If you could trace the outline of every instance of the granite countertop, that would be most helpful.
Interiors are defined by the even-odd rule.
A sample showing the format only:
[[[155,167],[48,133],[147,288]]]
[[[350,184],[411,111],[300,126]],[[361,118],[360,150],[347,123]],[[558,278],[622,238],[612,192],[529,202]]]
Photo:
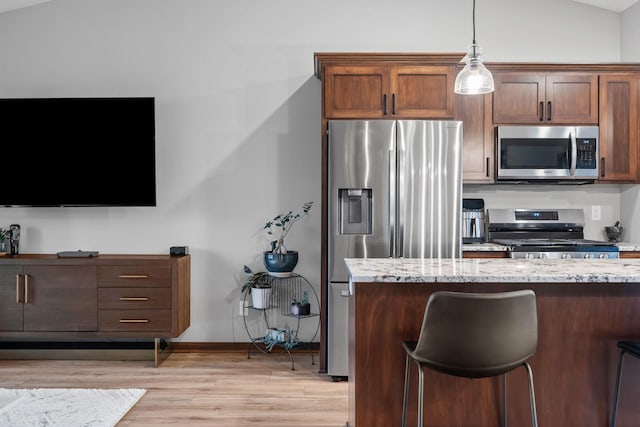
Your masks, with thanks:
[[[510,258],[500,259],[398,259],[376,258],[360,259],[346,258],[345,262],[352,282],[425,282],[478,283],[495,282],[523,283],[532,282],[547,283],[551,282],[564,283],[592,283],[596,282],[625,283],[640,282],[640,259],[578,260],[515,260]]]
[[[481,243],[463,244],[463,252],[467,251],[468,252],[478,251],[481,252],[502,251],[506,251],[507,249],[505,246],[494,243],[490,243]],[[640,244],[634,243],[624,242],[620,242],[616,244],[618,245],[619,251],[640,251]]]

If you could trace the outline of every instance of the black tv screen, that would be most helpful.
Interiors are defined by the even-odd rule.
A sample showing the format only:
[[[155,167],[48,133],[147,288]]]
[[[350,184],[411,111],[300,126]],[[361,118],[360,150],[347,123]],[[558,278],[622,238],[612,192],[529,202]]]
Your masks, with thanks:
[[[116,98],[20,98],[0,99],[0,144],[4,155],[0,168],[4,183],[0,188],[0,206],[156,206],[155,144],[155,110],[153,97],[120,97]]]

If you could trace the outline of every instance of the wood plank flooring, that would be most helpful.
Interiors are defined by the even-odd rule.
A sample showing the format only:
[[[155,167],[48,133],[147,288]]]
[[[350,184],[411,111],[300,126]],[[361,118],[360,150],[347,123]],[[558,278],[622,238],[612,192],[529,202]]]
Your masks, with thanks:
[[[311,353],[294,353],[295,370],[291,370],[291,362],[286,354],[257,354],[248,359],[246,353],[217,353],[173,353],[157,368],[147,361],[32,360],[0,360],[0,388],[144,388],[148,391],[120,422],[117,427],[141,427],[169,425],[181,426],[227,426],[231,427],[254,426],[279,427],[289,426],[322,427],[327,426],[344,427],[348,418],[347,382],[332,382],[329,376],[318,373],[318,358],[315,354],[316,365],[311,365]]]

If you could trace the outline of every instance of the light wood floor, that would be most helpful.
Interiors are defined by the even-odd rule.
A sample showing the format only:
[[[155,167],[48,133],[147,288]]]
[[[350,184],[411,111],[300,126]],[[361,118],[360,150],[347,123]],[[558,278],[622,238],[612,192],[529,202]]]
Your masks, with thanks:
[[[120,422],[117,427],[131,427],[173,425],[178,426],[265,426],[270,427],[293,426],[316,427],[325,426],[344,427],[348,418],[347,399],[347,382],[334,382],[325,374],[318,374],[317,353],[313,366],[310,353],[294,353],[295,370],[291,370],[291,362],[286,354],[257,354],[248,359],[246,353],[174,353],[157,368],[146,361],[33,360],[0,360],[0,388],[144,388],[148,391]]]

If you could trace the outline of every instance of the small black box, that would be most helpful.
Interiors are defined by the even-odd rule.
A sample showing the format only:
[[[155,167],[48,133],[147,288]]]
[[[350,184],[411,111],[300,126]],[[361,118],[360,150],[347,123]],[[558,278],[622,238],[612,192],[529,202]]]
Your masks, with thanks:
[[[170,247],[170,255],[173,256],[183,256],[189,254],[189,247],[187,246],[174,246]]]

